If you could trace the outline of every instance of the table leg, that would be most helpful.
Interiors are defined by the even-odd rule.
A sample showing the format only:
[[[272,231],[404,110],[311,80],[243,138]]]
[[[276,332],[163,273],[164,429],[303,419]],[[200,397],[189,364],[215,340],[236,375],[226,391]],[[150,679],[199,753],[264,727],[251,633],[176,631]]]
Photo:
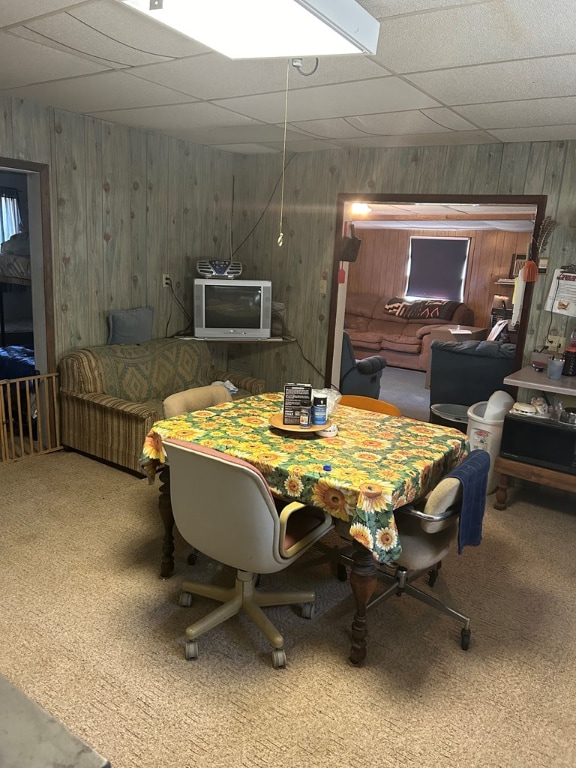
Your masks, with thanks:
[[[160,485],[159,489],[160,495],[158,504],[160,514],[164,528],[164,537],[162,547],[162,557],[160,573],[160,578],[169,578],[173,575],[174,569],[174,538],[173,534],[174,520],[170,496],[170,489],[169,468],[165,466],[159,471]]]
[[[505,510],[507,507],[507,493],[508,489],[509,479],[508,475],[500,473],[496,493],[496,500],[493,505],[495,509],[500,510]]]
[[[350,651],[349,661],[355,665],[361,665],[365,659],[366,649],[367,625],[366,621],[367,605],[375,590],[377,579],[377,568],[372,553],[358,542],[353,543],[353,563],[350,575],[350,582],[356,605],[356,612],[353,619],[352,628],[352,643]]]

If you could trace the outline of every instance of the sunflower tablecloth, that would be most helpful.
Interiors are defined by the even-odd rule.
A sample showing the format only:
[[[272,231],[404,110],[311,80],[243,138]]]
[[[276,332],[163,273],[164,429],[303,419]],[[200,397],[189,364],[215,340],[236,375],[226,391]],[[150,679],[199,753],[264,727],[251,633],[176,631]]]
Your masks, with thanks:
[[[260,470],[275,495],[313,505],[348,523],[352,537],[372,551],[374,558],[381,563],[393,562],[400,556],[401,548],[393,513],[395,509],[425,494],[468,453],[467,436],[456,430],[415,420],[376,413],[338,405],[330,418],[338,427],[338,435],[328,438],[308,433],[285,432],[270,427],[269,417],[282,411],[283,393],[266,393],[156,422],[146,439],[141,458],[142,469],[152,479],[166,459],[161,440],[168,437],[194,442],[248,461]]]

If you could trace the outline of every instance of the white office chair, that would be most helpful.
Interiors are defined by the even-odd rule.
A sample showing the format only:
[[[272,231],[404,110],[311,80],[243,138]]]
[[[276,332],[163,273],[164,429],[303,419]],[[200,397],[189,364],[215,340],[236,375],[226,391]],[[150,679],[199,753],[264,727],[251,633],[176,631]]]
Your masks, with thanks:
[[[412,582],[428,570],[428,584],[433,586],[437,578],[442,559],[448,554],[450,547],[458,532],[459,519],[462,512],[462,486],[460,480],[453,477],[446,477],[418,504],[398,508],[394,513],[402,548],[401,556],[394,565],[381,567],[380,576],[391,585],[383,592],[372,598],[368,605],[370,609],[393,594],[400,596],[406,593],[434,608],[461,621],[464,625],[461,631],[461,649],[468,650],[471,636],[470,619],[431,595],[413,586]]]
[[[321,510],[295,502],[283,506],[274,499],[261,473],[253,466],[235,457],[194,444],[168,439],[164,443],[170,468],[171,499],[175,522],[182,536],[200,552],[237,570],[235,587],[227,588],[199,582],[184,581],[180,605],[189,606],[194,594],[218,600],[223,604],[186,629],[186,658],[195,659],[198,655],[198,637],[243,610],[259,627],[274,647],[272,658],[275,669],[286,665],[283,637],[262,611],[262,607],[303,603],[302,616],[312,619],[315,595],[313,591],[276,592],[256,590],[257,575],[273,573],[284,569],[305,552],[332,527],[332,519]]]

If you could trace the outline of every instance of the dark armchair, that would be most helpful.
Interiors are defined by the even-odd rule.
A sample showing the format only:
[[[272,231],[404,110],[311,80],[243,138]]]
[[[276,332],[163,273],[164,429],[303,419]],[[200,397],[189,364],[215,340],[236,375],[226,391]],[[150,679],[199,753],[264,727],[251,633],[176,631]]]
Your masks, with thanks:
[[[343,333],[340,379],[340,394],[359,395],[375,398],[379,398],[381,376],[383,370],[386,366],[386,359],[377,354],[357,361],[355,358],[352,343],[348,334]]]
[[[450,404],[470,406],[478,402],[487,401],[496,390],[511,391],[502,380],[516,369],[515,363],[516,345],[491,341],[482,341],[474,340],[462,342],[448,342],[433,340],[431,344],[430,387],[430,404]],[[438,423],[438,419],[431,410],[430,419],[431,423]]]

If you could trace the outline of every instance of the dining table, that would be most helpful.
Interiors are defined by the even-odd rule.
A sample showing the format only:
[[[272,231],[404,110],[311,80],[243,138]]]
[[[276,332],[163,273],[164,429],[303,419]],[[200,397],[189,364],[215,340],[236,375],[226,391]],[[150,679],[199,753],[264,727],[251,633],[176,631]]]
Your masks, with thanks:
[[[160,480],[159,510],[164,524],[161,576],[170,577],[174,569],[174,521],[170,502],[169,471],[162,442],[166,438],[175,438],[208,447],[248,461],[262,473],[273,494],[281,498],[318,507],[345,523],[353,544],[350,583],[355,602],[349,660],[358,666],[365,660],[367,630],[366,617],[367,605],[376,587],[378,565],[393,565],[400,557],[402,544],[394,519],[394,510],[425,496],[441,478],[462,461],[469,451],[468,437],[459,430],[400,416],[395,416],[339,405],[329,415],[329,423],[338,427],[326,435],[324,427],[284,425],[282,417],[283,392],[271,392],[221,404],[156,422],[146,437],[140,460],[142,469],[152,483],[158,473]],[[190,491],[193,498],[192,477]]]

